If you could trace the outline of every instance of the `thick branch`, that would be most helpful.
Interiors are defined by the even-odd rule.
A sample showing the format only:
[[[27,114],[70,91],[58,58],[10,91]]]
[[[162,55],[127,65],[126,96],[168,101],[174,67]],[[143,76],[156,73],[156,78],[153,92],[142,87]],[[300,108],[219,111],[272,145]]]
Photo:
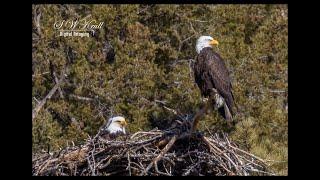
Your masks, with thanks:
[[[208,108],[209,108],[211,103],[211,99],[210,98],[207,102],[202,105],[200,109],[193,118],[192,122],[193,121],[192,131],[190,132],[194,132],[196,129],[200,119],[207,113]]]

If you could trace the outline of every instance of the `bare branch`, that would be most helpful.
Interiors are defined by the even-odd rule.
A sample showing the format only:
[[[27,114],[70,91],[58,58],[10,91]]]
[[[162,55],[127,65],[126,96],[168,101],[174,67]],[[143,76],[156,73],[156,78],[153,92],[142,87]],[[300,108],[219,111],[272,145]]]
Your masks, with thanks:
[[[165,153],[170,149],[177,139],[177,136],[173,136],[175,137],[172,137],[168,144],[165,147],[161,152],[147,167],[144,173],[147,174],[149,170],[153,165],[157,166],[158,161],[162,158]],[[142,173],[141,175],[143,175]]]
[[[33,110],[32,113],[32,120],[36,117],[38,113],[44,105],[46,102],[48,98],[49,100],[59,87],[62,81],[62,79],[58,81],[59,82],[55,84],[55,85],[45,97],[45,98],[41,100]]]
[[[94,98],[85,97],[72,94],[70,94],[69,97],[79,100],[86,101],[94,101]]]
[[[64,99],[64,96],[60,86],[59,85],[58,89],[60,96],[60,98]],[[53,71],[53,74],[56,85],[59,81],[55,71]]]

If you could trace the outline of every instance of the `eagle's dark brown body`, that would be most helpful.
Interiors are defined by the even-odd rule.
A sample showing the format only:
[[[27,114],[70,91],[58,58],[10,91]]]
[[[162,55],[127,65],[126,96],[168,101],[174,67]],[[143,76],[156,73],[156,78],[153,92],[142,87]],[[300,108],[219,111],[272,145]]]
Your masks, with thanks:
[[[221,58],[219,54],[215,53],[212,48],[206,47],[201,50],[196,59],[194,66],[194,70],[195,80],[197,84],[200,89],[202,96],[207,97],[212,96],[212,88],[216,89],[219,95],[224,98],[226,104],[232,116],[234,113],[233,108],[234,100],[232,92],[232,87],[230,78],[228,70],[225,64],[223,59]],[[219,110],[219,112],[225,119],[226,117],[223,105]]]
[[[113,134],[106,132],[104,132],[99,135],[104,139],[108,140],[112,140],[117,139],[115,138],[122,136],[123,136],[127,135],[122,132],[112,133]]]

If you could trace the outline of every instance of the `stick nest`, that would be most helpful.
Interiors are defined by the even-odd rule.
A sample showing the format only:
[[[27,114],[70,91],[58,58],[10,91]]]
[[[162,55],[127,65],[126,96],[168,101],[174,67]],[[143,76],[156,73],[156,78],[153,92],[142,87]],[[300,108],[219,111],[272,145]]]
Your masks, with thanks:
[[[134,175],[164,175],[171,176],[204,175],[215,175],[219,176],[232,175],[275,175],[268,170],[267,165],[262,159],[241,149],[234,143],[229,140],[227,135],[222,132],[212,133],[207,137],[200,133],[191,133],[189,123],[183,123],[178,126],[163,131],[155,129],[150,131],[140,131],[128,136],[121,136],[111,140],[105,139],[98,135],[87,140],[86,143],[80,146],[72,146],[56,152],[48,154],[38,154],[33,157],[32,166],[32,171],[33,175],[52,175],[56,176],[71,175],[83,176]]]

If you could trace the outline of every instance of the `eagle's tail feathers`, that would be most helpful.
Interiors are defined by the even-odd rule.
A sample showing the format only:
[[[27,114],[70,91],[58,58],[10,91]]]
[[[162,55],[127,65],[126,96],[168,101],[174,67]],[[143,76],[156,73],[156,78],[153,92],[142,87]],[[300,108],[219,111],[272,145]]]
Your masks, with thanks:
[[[229,109],[227,105],[225,103],[222,107],[218,108],[218,111],[221,116],[226,120],[229,121],[233,121],[233,119],[232,114],[231,114]]]
[[[225,102],[224,104],[223,108],[224,106],[224,111],[225,117],[224,118],[228,121],[233,121],[232,115],[227,105],[226,104]]]

